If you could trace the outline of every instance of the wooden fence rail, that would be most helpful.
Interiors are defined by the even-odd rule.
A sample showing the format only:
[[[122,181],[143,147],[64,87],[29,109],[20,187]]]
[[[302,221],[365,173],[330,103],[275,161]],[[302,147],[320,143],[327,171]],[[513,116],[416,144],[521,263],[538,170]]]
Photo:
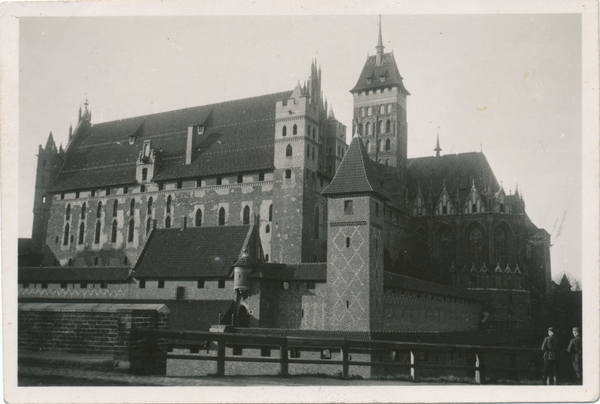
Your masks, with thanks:
[[[439,372],[452,370],[470,372],[475,383],[484,383],[488,374],[495,372],[508,372],[519,378],[525,371],[530,373],[531,369],[519,368],[519,357],[533,358],[540,355],[536,349],[504,347],[403,342],[375,340],[362,340],[327,338],[309,338],[251,335],[178,330],[138,329],[131,332],[136,334],[135,340],[142,341],[139,348],[133,355],[132,360],[142,360],[146,363],[166,363],[167,359],[217,361],[217,375],[225,377],[225,362],[247,362],[280,364],[280,375],[289,375],[289,364],[336,365],[341,366],[342,377],[348,378],[350,374],[350,367],[363,366],[409,370],[411,379],[419,380],[419,372],[425,369]],[[460,354],[467,355],[471,359],[471,364],[465,365],[428,363],[420,359],[425,353]],[[166,347],[175,343],[177,345],[189,345],[209,347],[211,342],[216,344],[216,355],[188,355],[168,353]],[[279,358],[226,356],[226,347],[242,349],[247,348],[265,348],[279,350]],[[351,360],[351,353],[366,354],[388,354],[392,352],[409,352],[409,362],[373,360],[367,361]],[[340,352],[341,360],[321,359],[302,359],[291,357],[290,353],[323,351]],[[488,365],[484,360],[485,355],[496,355],[508,358],[509,366],[505,367]],[[161,366],[146,366],[146,374],[150,368],[154,374]]]

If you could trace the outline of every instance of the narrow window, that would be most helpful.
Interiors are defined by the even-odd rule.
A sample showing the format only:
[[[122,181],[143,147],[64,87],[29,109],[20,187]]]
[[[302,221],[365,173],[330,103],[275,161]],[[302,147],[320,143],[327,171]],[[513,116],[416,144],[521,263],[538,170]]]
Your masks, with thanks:
[[[225,210],[222,206],[219,211],[218,218],[218,225],[220,226],[224,226],[225,224]]]
[[[346,240],[346,247],[349,248],[350,246],[350,237],[347,237]]]
[[[292,155],[292,146],[288,144],[286,148],[286,157],[291,157]]]
[[[62,192],[60,198],[62,200],[64,200],[65,196],[65,194],[66,193]]]
[[[117,239],[117,221],[115,220],[113,220],[111,232],[111,241],[112,243],[116,243]]]
[[[315,149],[313,146],[312,151],[312,159],[314,162],[315,158]]]
[[[152,211],[153,199],[151,196],[148,201],[147,209],[147,213],[148,215],[152,215]]]
[[[264,173],[259,173],[259,181],[264,181]]]
[[[314,140],[316,137],[316,128],[313,128],[313,134],[312,132],[313,138]]]
[[[448,214],[447,213],[447,207],[445,204],[442,209],[443,216],[444,215]]]
[[[306,155],[307,153],[307,159],[310,159],[310,154],[311,148],[310,150],[310,145],[307,145],[307,150]]]
[[[115,217],[117,216],[118,206],[118,201],[116,198],[113,204],[113,215],[111,216]]]
[[[78,199],[79,199],[80,195],[80,191],[76,191],[76,193],[75,198]]]
[[[171,218],[169,217],[167,217],[165,221],[165,228],[170,228],[171,226]]]
[[[183,300],[185,296],[185,288],[181,286],[178,286],[176,290],[176,299],[179,300]]]
[[[477,206],[478,205],[474,204],[472,206],[472,213],[476,213],[477,211]]]
[[[43,195],[41,200],[43,204],[46,203],[46,195]]]
[[[269,212],[268,219],[269,217],[269,222],[271,222],[273,217],[273,206],[272,203],[269,207]]]
[[[502,202],[500,205],[500,213],[504,213],[504,205]]]
[[[285,178],[287,178],[287,179],[291,178],[291,170],[289,169],[288,168],[285,172]]]
[[[377,202],[375,202],[375,216],[378,217],[379,217],[379,206]]]
[[[68,266],[71,267],[73,266],[73,262],[72,258],[69,258],[68,262]]]
[[[241,356],[243,353],[243,349],[242,347],[234,346],[232,352],[233,355],[236,356]]]
[[[216,185],[222,185],[222,177],[217,177],[216,181]]]
[[[182,189],[182,181],[178,181],[177,184],[177,189]]]
[[[297,126],[295,123],[293,126],[293,135],[297,135]]]
[[[126,185],[123,189],[123,194],[127,194],[128,192],[128,188]]]
[[[203,280],[198,280],[197,284],[197,288],[204,288],[205,286],[205,281]]]
[[[103,281],[99,284],[102,286],[99,286],[103,289],[106,289],[107,287],[107,281]]]
[[[144,289],[146,285],[146,281],[144,280],[140,280],[139,283],[139,287],[140,289]]]
[[[386,133],[392,132],[391,131],[391,122],[392,121],[388,120],[386,122]]]
[[[80,285],[80,289],[86,289],[87,287],[87,282],[81,282]]]
[[[344,201],[344,213],[345,215],[349,215],[353,214],[353,201],[351,200],[348,200]]]
[[[387,139],[385,143],[385,149],[386,151],[390,151],[391,149],[391,143],[390,139]]]
[[[95,238],[94,240],[95,244],[98,244],[100,240],[101,228],[101,224],[99,220],[96,224],[95,233]]]
[[[383,132],[383,122],[381,119],[378,123],[378,127],[377,129],[379,134],[382,134]]]
[[[146,191],[146,187],[143,183],[141,186],[140,184],[140,192],[142,193]]]
[[[159,191],[162,191],[164,188],[164,183],[160,182],[158,185]]]
[[[270,233],[270,226],[267,224],[265,228],[265,233]]]
[[[79,233],[79,237],[78,244],[81,245],[84,243],[85,228],[85,224],[83,222],[80,224]]]
[[[128,236],[128,242],[133,242],[134,240],[134,219],[130,219],[129,223]]]
[[[112,189],[108,188],[106,190],[106,196],[110,196],[111,192],[111,190]]]
[[[165,281],[163,280],[159,280],[158,283],[158,288],[163,289],[165,286]]]
[[[284,125],[282,128],[282,136],[287,136],[287,127]]]
[[[64,234],[63,245],[68,245],[69,239],[69,226],[68,222],[65,226],[64,230]]]
[[[143,168],[142,171],[142,181],[146,181],[147,180],[147,176],[148,170],[147,168]]]
[[[87,207],[86,203],[85,202],[82,206],[81,215],[81,220],[84,220],[85,218]]]
[[[130,216],[133,216],[134,215],[135,205],[135,200],[133,197],[130,203]]]
[[[349,307],[349,302],[347,299],[346,306],[348,309]]]
[[[61,289],[66,289],[67,287],[67,282],[61,282],[60,287],[61,285]]]
[[[202,185],[202,179],[200,178],[199,177],[196,181],[196,187],[201,187]]]
[[[66,220],[70,220],[71,205],[69,203],[66,210]]]
[[[150,217],[147,220],[146,230],[146,234],[150,231],[152,220]]]
[[[95,257],[94,260],[94,265],[98,265],[99,260],[98,257]]]
[[[250,223],[250,211],[249,206],[245,206],[243,210],[243,224],[245,224],[246,225]]]
[[[271,349],[266,347],[262,347],[261,350],[261,357],[270,357],[271,355]]]
[[[218,288],[223,289],[225,288],[225,280],[219,280],[218,283]]]
[[[41,284],[41,288],[43,289],[47,289],[48,287],[48,283],[46,282],[42,282]]]
[[[93,188],[91,191],[91,197],[95,197],[95,192],[96,192]]]
[[[308,125],[307,134],[307,136],[310,136],[311,132],[311,127],[312,126]]]
[[[315,212],[314,224],[315,230],[314,229],[315,239],[319,239],[319,229],[320,225],[319,218],[319,209],[317,206]]]
[[[243,175],[238,175],[237,178],[237,183],[243,183]]]
[[[170,194],[167,198],[167,200],[166,213],[170,213],[171,212],[171,208],[172,198]]]
[[[269,262],[269,254],[266,254],[265,257],[265,262]]]
[[[371,131],[371,126],[370,122],[367,122],[365,126],[365,133],[368,137],[369,136],[372,134]]]

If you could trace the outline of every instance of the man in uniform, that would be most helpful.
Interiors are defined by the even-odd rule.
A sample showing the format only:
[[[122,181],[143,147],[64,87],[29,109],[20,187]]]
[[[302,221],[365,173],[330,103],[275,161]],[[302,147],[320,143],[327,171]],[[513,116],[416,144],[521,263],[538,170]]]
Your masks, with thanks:
[[[548,336],[544,340],[541,349],[544,353],[544,365],[542,375],[543,379],[543,383],[550,385],[552,380],[555,386],[557,383],[558,360],[559,350],[559,342],[558,338],[555,334],[555,329],[551,326],[548,330]]]
[[[572,332],[574,337],[570,342],[567,351],[572,355],[573,365],[577,378],[578,384],[582,384],[582,341],[580,332],[580,328],[574,327]]]

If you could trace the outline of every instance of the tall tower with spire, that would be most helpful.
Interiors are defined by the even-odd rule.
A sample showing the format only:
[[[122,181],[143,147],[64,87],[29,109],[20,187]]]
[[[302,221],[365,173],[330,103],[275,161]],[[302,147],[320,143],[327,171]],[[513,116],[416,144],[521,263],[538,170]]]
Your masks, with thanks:
[[[368,56],[357,83],[351,91],[354,99],[353,133],[361,137],[370,158],[384,166],[393,167],[391,171],[404,186],[407,180],[407,98],[410,94],[405,87],[396,63],[393,52],[385,53],[382,35],[381,16],[380,18],[376,55]]]

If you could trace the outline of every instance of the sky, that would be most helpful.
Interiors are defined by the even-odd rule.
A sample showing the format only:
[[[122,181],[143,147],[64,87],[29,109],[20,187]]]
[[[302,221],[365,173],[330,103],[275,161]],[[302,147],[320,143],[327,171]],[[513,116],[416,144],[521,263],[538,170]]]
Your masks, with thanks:
[[[45,144],[51,130],[57,144],[67,145],[69,125],[76,126],[79,109],[87,98],[94,123],[289,90],[308,78],[313,58],[322,68],[322,89],[338,120],[352,128],[352,97],[349,92],[357,80],[368,54],[374,55],[377,43],[378,15],[281,15],[273,16],[126,17],[21,17],[19,23],[19,132],[18,165],[19,237],[30,237],[37,147]],[[527,213],[534,224],[547,230],[552,236],[551,250],[553,279],[564,272],[580,281],[582,268],[582,67],[581,16],[574,14],[434,15],[383,15],[382,26],[385,52],[393,52],[406,87],[411,94],[408,99],[408,156],[413,157],[432,156],[438,129],[442,154],[483,151],[496,175],[508,193],[517,187],[524,196]]]

